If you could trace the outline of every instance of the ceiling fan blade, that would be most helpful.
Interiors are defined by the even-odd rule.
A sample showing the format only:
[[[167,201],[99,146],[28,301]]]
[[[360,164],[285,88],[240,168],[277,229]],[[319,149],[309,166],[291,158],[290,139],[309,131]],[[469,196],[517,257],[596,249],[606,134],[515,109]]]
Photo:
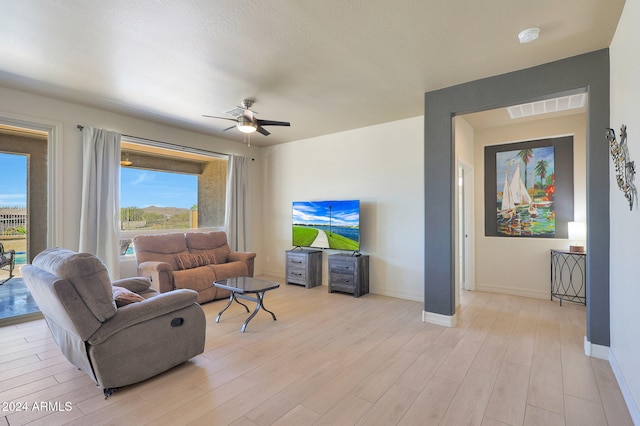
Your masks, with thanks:
[[[290,126],[289,122],[280,121],[266,120],[258,119],[257,122],[259,126],[269,126],[267,125],[276,126]]]
[[[233,129],[237,127],[238,126],[234,125],[232,126],[231,126],[227,128],[223,129],[223,131],[227,131]]]
[[[258,132],[265,136],[271,135],[270,134],[270,132],[269,132],[265,129],[259,125],[256,130]]]
[[[212,118],[228,120],[232,121],[237,122],[237,119],[230,118],[226,117],[213,116],[209,115],[202,115],[203,117]]]

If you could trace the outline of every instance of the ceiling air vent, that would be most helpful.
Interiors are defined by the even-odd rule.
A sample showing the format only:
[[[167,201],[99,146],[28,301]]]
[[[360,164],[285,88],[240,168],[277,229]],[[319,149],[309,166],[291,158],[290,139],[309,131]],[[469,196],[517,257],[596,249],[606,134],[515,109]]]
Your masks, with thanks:
[[[586,93],[579,94],[551,99],[530,103],[513,106],[507,108],[509,115],[511,119],[516,119],[530,116],[580,108],[584,107],[586,100]]]

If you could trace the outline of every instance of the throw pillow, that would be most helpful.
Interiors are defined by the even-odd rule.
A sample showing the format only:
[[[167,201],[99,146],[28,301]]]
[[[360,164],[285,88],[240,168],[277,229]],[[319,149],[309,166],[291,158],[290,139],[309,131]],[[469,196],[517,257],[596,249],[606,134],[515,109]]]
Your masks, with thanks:
[[[112,286],[112,291],[114,298],[117,307],[120,307],[145,300],[143,297],[123,287]]]
[[[179,270],[191,269],[196,267],[208,265],[211,263],[209,257],[205,254],[197,254],[181,253],[176,255],[176,262]]]
[[[210,264],[218,264],[214,251],[207,251],[202,253],[204,254],[209,258]]]

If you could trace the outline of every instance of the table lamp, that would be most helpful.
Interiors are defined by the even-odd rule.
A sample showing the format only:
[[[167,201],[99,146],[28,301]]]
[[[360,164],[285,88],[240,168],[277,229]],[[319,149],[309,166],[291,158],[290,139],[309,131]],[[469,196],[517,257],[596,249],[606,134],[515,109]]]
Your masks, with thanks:
[[[586,240],[586,222],[573,221],[575,222],[568,222],[568,239],[570,240],[570,244],[569,248],[570,252],[579,253],[585,252],[585,248],[584,244]]]

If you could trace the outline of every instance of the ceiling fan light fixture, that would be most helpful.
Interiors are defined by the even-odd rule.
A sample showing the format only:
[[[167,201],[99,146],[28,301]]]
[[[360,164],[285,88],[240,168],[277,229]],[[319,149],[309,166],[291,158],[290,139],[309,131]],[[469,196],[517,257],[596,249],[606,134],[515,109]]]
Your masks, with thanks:
[[[238,119],[237,129],[241,131],[241,132],[249,134],[255,132],[257,129],[257,125],[255,121],[251,120],[246,117],[243,116]]]

